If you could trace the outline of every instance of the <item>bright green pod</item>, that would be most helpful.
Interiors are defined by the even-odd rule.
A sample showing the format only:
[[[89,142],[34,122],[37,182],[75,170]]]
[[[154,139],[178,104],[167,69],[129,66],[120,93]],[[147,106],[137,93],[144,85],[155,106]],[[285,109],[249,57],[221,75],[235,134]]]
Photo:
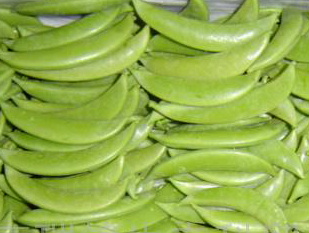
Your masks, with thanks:
[[[18,35],[18,34],[16,30],[4,21],[3,22],[0,18],[0,31],[1,29],[0,38],[3,39],[13,39],[19,36]]]
[[[12,213],[10,210],[9,212],[5,214],[5,216],[1,219],[0,224],[0,228],[2,232],[3,233],[11,233],[13,229],[13,222]]]
[[[190,18],[195,19],[208,21],[209,19],[209,11],[208,6],[206,2],[202,0],[189,0],[184,8],[181,10],[180,15]]]
[[[4,197],[4,207],[3,212],[6,213],[10,211],[12,212],[12,216],[14,220],[14,221],[26,212],[31,210],[29,206],[25,203],[17,200],[14,198],[7,195],[5,196]]]
[[[297,130],[293,130],[289,132],[289,133],[282,141],[286,146],[286,147],[290,149],[294,152],[296,151],[298,144],[298,137],[296,131]]]
[[[306,222],[295,222],[291,224],[291,228],[292,227],[300,231],[301,232],[308,233],[309,231],[309,225],[308,221]]]
[[[23,25],[21,24],[28,25],[42,25],[42,23],[35,17],[27,16],[20,14],[17,13],[9,9],[1,8],[0,11],[0,20],[1,20],[12,26]]]
[[[175,223],[168,218],[149,226],[145,229],[142,229],[138,230],[137,232],[141,233],[147,231],[147,232],[158,233],[163,233],[161,232],[168,233],[173,233],[177,232],[178,227],[177,226]]]
[[[54,27],[42,25],[17,25],[16,28],[21,37],[26,37],[35,34],[50,30],[51,29]],[[4,43],[8,46],[10,45],[11,41],[4,41]]]
[[[303,179],[299,179],[296,183],[294,187],[288,202],[291,203],[295,202],[297,199],[303,196],[308,194],[309,192],[309,173],[307,173]]]
[[[305,99],[309,100],[309,96],[308,92],[309,86],[309,71],[308,71],[298,68],[297,64],[296,67],[296,77],[295,84],[292,91],[293,94],[304,99]]]
[[[286,122],[292,126],[292,127],[296,127],[297,123],[297,119],[295,107],[289,99],[286,99],[273,110],[269,113],[272,115]]]
[[[11,188],[6,179],[4,175],[2,174],[0,174],[0,187],[3,192],[7,195],[15,199],[15,200],[22,201],[24,200]]]
[[[298,98],[292,97],[291,99],[293,103],[298,110],[306,115],[309,115],[309,100],[305,100]]]
[[[309,221],[309,212],[307,211],[309,206],[309,195],[306,195],[304,196],[295,202],[288,205],[283,209],[285,215],[289,223],[298,222],[302,222]]]
[[[178,202],[184,198],[186,196],[182,193],[170,183],[168,183],[166,184],[158,190],[157,189],[155,201],[157,202],[164,203]]]
[[[208,183],[204,181],[182,181],[174,178],[170,178],[169,181],[178,189],[183,193],[187,195],[189,195],[195,192],[197,192],[206,189],[213,188],[221,186],[216,184],[210,183]]]
[[[293,48],[287,55],[286,58],[292,60],[300,62],[309,62],[309,58],[308,54],[303,51],[308,51],[309,47],[309,32],[306,33],[306,34],[302,36],[295,46]]]
[[[205,225],[196,224],[184,221],[180,221],[175,219],[172,219],[176,224],[182,232],[187,233],[223,233],[230,233],[226,231],[222,231],[217,229],[204,226]]]
[[[249,22],[253,22],[259,19],[259,1],[257,0],[244,0],[235,13],[234,13],[223,23],[233,24]]]

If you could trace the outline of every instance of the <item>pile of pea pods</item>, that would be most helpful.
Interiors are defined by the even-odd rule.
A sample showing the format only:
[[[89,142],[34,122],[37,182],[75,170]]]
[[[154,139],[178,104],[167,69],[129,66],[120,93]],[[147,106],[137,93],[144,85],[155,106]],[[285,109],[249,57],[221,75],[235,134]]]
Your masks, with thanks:
[[[272,9],[260,8],[258,0],[245,0],[234,13],[214,21],[209,20],[210,13],[205,0],[190,0],[180,12],[174,12],[141,0],[88,0],[87,5],[81,0],[47,0],[43,1],[23,1],[9,8],[0,8],[0,134],[0,233],[126,233],[130,232],[169,233],[309,233],[309,12],[293,9]],[[38,16],[45,15],[83,15],[79,19],[58,27],[48,26],[38,21]]]

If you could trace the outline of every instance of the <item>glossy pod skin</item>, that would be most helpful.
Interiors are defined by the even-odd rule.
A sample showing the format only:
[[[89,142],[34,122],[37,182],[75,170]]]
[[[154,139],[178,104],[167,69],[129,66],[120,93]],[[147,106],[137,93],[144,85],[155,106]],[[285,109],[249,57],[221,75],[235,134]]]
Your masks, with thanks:
[[[197,192],[205,189],[218,187],[221,186],[216,184],[210,183],[208,183],[204,181],[184,181],[178,180],[174,178],[170,178],[169,181],[178,189],[183,193],[187,195],[189,195],[195,192]]]
[[[159,104],[152,103],[151,106],[160,113],[172,119],[179,121],[191,123],[210,124],[231,122],[256,116],[268,112],[275,108],[287,98],[291,92],[295,78],[295,73],[293,65],[289,65],[278,77],[266,84],[257,87],[242,97],[223,105],[208,107],[200,107],[186,106],[168,103],[169,102],[162,102]],[[259,103],[258,106],[252,104],[252,102]]]
[[[277,17],[275,14],[251,23],[238,24],[234,25],[215,24],[193,19],[187,18],[160,8],[154,6],[148,3],[143,2],[139,0],[134,0],[133,2],[138,14],[148,25],[163,34],[176,41],[195,48],[207,51],[221,51],[226,50],[232,47],[246,42],[270,30],[275,22]]]

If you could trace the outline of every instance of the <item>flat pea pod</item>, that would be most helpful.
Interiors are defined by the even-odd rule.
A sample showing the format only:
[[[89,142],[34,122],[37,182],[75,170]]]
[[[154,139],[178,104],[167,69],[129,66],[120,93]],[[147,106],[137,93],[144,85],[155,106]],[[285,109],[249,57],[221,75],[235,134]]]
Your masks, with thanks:
[[[161,99],[175,103],[196,106],[212,106],[226,103],[236,99],[248,93],[256,84],[260,76],[260,72],[256,72],[248,75],[237,76],[220,80],[191,80],[193,79],[157,75],[146,70],[147,69],[132,69],[131,71],[142,87],[155,96],[159,97]]]
[[[296,183],[294,187],[288,202],[291,203],[295,202],[297,199],[303,196],[308,194],[309,192],[309,173],[307,173],[304,178],[305,179],[299,179]]]
[[[264,182],[270,178],[269,174],[258,172],[255,173],[247,172],[223,171],[201,171],[197,172],[191,173],[204,181],[220,185],[221,186],[251,186],[258,185]]]
[[[160,203],[156,202],[157,205],[161,208],[168,214],[174,218],[185,221],[196,223],[204,223],[203,219],[201,218],[197,212],[193,209],[191,205],[184,205],[176,203]]]
[[[168,216],[165,212],[158,207],[155,203],[151,202],[148,205],[141,209],[126,215],[121,216],[116,218],[113,218],[105,220],[98,222],[94,222],[93,225],[103,227],[114,232],[129,232],[138,230],[147,227],[151,226],[153,224],[157,223],[162,220],[167,218]]]
[[[91,14],[76,21],[66,25],[39,33],[36,33],[25,37],[21,37],[13,41],[9,47],[15,51],[26,51],[44,49],[58,46],[70,43],[74,41],[82,39],[87,37],[92,36],[100,32],[109,26],[111,22],[115,19],[119,11],[119,7],[116,7],[108,9],[92,14]],[[49,39],[53,37],[53,40]]]
[[[147,193],[139,196],[136,200],[126,196],[115,203],[101,210],[94,212],[83,214],[67,214],[56,212],[51,211],[44,209],[36,209],[26,212],[20,216],[17,220],[18,223],[29,226],[34,227],[40,225],[53,225],[58,226],[75,224],[79,224],[97,221],[119,217],[123,215],[129,214],[143,208],[152,201],[154,197],[154,193]]]
[[[231,122],[256,116],[265,113],[274,109],[288,97],[291,92],[294,82],[295,74],[293,65],[289,65],[278,77],[266,84],[255,88],[244,96],[240,98],[223,105],[207,107],[196,107],[173,104],[166,102],[162,102],[159,104],[153,104],[150,106],[163,115],[175,120],[183,122],[207,124],[224,123]],[[252,102],[259,103],[258,106],[252,103]]]
[[[134,0],[133,2],[138,15],[151,27],[170,38],[180,43],[199,49],[207,51],[222,51],[233,47],[233,46],[242,44],[270,30],[275,22],[277,17],[274,15],[269,16],[251,23],[252,22],[241,24],[231,25],[208,23],[208,22],[187,18],[177,14],[154,6],[148,3],[143,2],[139,0]]]
[[[242,212],[234,211],[225,211],[205,208],[194,205],[194,209],[199,213],[206,223],[211,225],[216,228],[227,231],[234,232],[240,232],[244,231],[260,233],[269,233],[268,229],[259,221],[252,216]]]
[[[26,132],[38,137],[60,143],[75,144],[88,144],[104,140],[114,135],[121,130],[127,121],[127,119],[118,119],[107,121],[90,121],[66,119],[32,111],[17,108],[6,103],[2,103],[1,106],[6,118],[14,125]],[[32,119],[32,121],[28,121],[28,119]]]
[[[51,227],[47,227],[49,233],[62,233],[66,232],[75,233],[82,233],[86,232],[99,233],[112,233],[115,231],[111,231],[99,226],[95,226],[88,224],[86,225],[75,225],[64,227],[59,228]]]
[[[227,187],[223,187],[221,188],[217,188],[205,190],[194,194],[187,197],[181,202],[184,204],[190,203],[198,205],[208,206],[229,207],[253,216],[265,226],[270,232],[275,233],[287,233],[288,230],[286,218],[281,208],[272,201],[255,191],[250,189],[245,188]],[[252,203],[256,203],[253,206]]]
[[[4,194],[1,190],[0,193],[0,215],[2,216],[3,215],[4,205]]]
[[[18,217],[22,215],[28,211],[30,211],[30,207],[25,203],[17,200],[14,198],[7,195],[5,196],[4,197],[4,207],[3,212],[5,213],[9,211],[12,211],[12,216],[14,220],[15,221]]]
[[[35,34],[47,31],[53,28],[54,27],[43,25],[17,25],[16,28],[21,37],[26,37]],[[9,46],[14,42],[10,41],[4,41],[4,43],[8,46]],[[16,39],[17,41],[17,38]]]
[[[6,69],[2,71],[1,69],[0,73],[1,71],[0,78],[1,76],[0,85],[0,98],[3,99],[5,98],[5,95],[7,91],[9,91],[10,88],[12,84],[12,80],[14,72],[15,71],[13,71],[9,69],[3,68]]]
[[[306,115],[309,115],[309,100],[305,100],[298,98],[294,98],[292,97],[291,99],[296,108],[300,111]]]
[[[28,150],[39,151],[60,152],[76,151],[85,149],[89,148],[94,145],[90,144],[80,144],[82,145],[68,144],[58,143],[40,138],[23,132],[18,130],[14,130],[14,131],[7,133],[6,136],[7,136],[18,145],[18,146]]]
[[[1,32],[0,36],[1,40],[2,38],[7,39],[9,38],[12,39],[16,38],[18,35],[17,31],[15,30],[17,29],[14,29],[8,24],[0,19],[0,28]]]
[[[187,233],[223,233],[228,233],[227,231],[223,231],[213,228],[207,227],[203,225],[192,223],[184,221],[181,221],[174,219],[173,220],[182,232]]]
[[[97,79],[114,74],[121,72],[124,69],[131,65],[138,60],[146,48],[149,38],[149,27],[145,26],[137,35],[127,41],[124,45],[116,50],[112,53],[106,55],[86,64],[71,68],[67,69],[51,70],[45,70],[41,71],[35,70],[18,69],[18,72],[37,78],[46,80],[59,81],[83,81]],[[87,73],[87,75],[83,74]]]
[[[204,181],[192,181],[190,182],[178,180],[174,178],[170,178],[169,181],[178,189],[183,193],[187,195],[189,195],[195,192],[197,192],[205,189],[218,187],[221,186],[216,184],[210,183],[208,183]]]
[[[289,9],[284,9],[282,13],[280,25],[275,34],[266,48],[261,55],[252,65],[248,70],[250,72],[264,68],[277,62],[283,59],[289,52],[292,49],[291,44],[296,41],[300,38],[303,26],[303,16],[301,12]]]
[[[295,46],[293,48],[287,55],[286,58],[288,59],[297,61],[302,62],[309,62],[309,56],[305,53],[302,51],[307,51],[309,48],[309,32],[306,33],[306,34],[302,36]]]
[[[161,75],[172,76],[181,78],[209,80],[214,79],[216,80],[235,76],[243,74],[247,69],[258,57],[266,47],[269,39],[269,34],[267,33],[244,44],[234,47],[229,50],[218,53],[213,53],[195,56],[182,56],[170,54],[162,54],[150,53],[149,55],[145,56],[140,59],[145,67],[152,72]]]
[[[258,20],[259,16],[259,1],[257,0],[244,0],[237,10],[223,23],[234,24],[248,22],[252,22]]]
[[[274,175],[275,173],[273,167],[269,163],[264,160],[259,158],[253,154],[249,153],[242,152],[235,149],[210,149],[208,150],[199,150],[182,154],[178,156],[173,157],[165,161],[154,167],[149,176],[152,178],[156,178],[169,177],[178,174],[194,172],[199,171],[215,171],[222,170],[231,171],[254,172],[263,172]]]
[[[286,217],[289,223],[298,222],[302,222],[309,221],[309,214],[307,210],[308,210],[309,202],[309,195],[306,195],[304,196],[295,202],[288,205],[283,210]]]
[[[287,99],[281,103],[274,109],[270,112],[270,114],[286,122],[292,126],[292,127],[296,127],[297,123],[297,119],[295,107],[289,99]]]
[[[296,131],[297,130],[293,130],[289,132],[289,133],[282,141],[286,146],[286,147],[290,149],[294,152],[296,151],[298,144],[298,137]]]
[[[154,131],[149,134],[150,138],[151,138],[161,143],[166,146],[174,148],[187,149],[195,149],[218,148],[223,148],[252,146],[263,142],[272,139],[280,137],[285,134],[286,130],[285,124],[281,122],[276,120],[271,121],[260,125],[249,126],[238,128],[234,127],[225,129],[218,129],[199,131],[186,131],[186,130],[174,132],[170,132]]]
[[[304,99],[309,100],[309,95],[307,89],[308,91],[309,85],[309,71],[301,70],[303,69],[297,68],[296,69],[296,77],[295,84],[292,91],[293,94]],[[297,67],[297,65],[295,66]]]
[[[155,201],[157,202],[164,203],[178,202],[186,196],[182,193],[171,184],[169,183],[166,184],[158,190],[157,189]]]
[[[201,0],[189,0],[184,8],[181,10],[180,15],[190,18],[208,21],[209,19],[209,11],[208,6],[205,1]]]
[[[2,232],[3,233],[11,233],[13,228],[13,224],[12,213],[10,210],[9,212],[5,214],[5,216],[1,219],[0,224],[0,228]]]
[[[93,212],[104,208],[117,202],[124,196],[127,185],[127,180],[122,181],[108,188],[103,188],[91,191],[79,192],[71,192],[43,185],[27,175],[17,171],[12,168],[6,167],[6,177],[9,183],[15,191],[27,201],[39,207],[56,212],[67,213],[72,213],[76,214]]]
[[[179,232],[176,230],[178,229],[175,223],[168,218],[149,226],[145,229],[141,229],[138,231],[137,232],[141,233],[147,231],[145,232],[159,233],[163,233],[161,232],[168,233],[175,233]]]
[[[51,176],[70,175],[90,171],[106,164],[116,158],[128,142],[134,133],[135,125],[133,124],[118,134],[87,149],[77,151],[65,152],[46,152],[11,150],[1,149],[0,156],[6,163],[18,170],[32,174]]]
[[[11,197],[15,199],[16,200],[23,201],[23,199],[11,188],[6,179],[4,175],[2,174],[0,174],[0,187],[1,189],[6,195]]]
[[[61,15],[74,14],[85,14],[99,11],[102,9],[128,2],[127,0],[111,0],[113,1],[105,0],[92,0],[88,1],[87,6],[85,6],[83,1],[77,0],[69,0],[64,2],[60,0],[49,0],[42,2],[22,2],[14,6],[14,10],[22,14],[30,15],[51,14]]]
[[[108,54],[123,45],[123,44],[129,37],[133,28],[134,20],[132,15],[128,14],[122,21],[104,31],[89,37],[56,47],[32,51],[16,52],[0,52],[0,57],[3,61],[16,68],[24,69],[43,70],[56,70],[69,68],[85,64]]]
[[[16,13],[9,9],[1,8],[0,11],[0,20],[1,20],[7,23],[12,26],[15,26],[23,24],[26,25],[42,25],[42,23],[35,17],[27,16],[20,14]]]

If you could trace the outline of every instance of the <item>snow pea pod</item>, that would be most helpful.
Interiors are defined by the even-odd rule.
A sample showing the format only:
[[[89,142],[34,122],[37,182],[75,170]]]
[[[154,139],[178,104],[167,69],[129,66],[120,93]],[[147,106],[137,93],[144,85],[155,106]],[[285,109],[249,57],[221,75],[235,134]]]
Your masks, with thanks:
[[[47,31],[53,28],[54,27],[43,25],[17,25],[16,28],[21,37],[24,37],[39,33],[46,31]],[[9,47],[13,42],[14,41],[4,41],[5,44]],[[16,38],[17,41],[20,38]]]
[[[46,186],[36,181],[27,175],[17,171],[12,168],[6,167],[6,177],[9,183],[15,191],[27,201],[39,207],[49,210],[64,213],[72,213],[76,214],[93,212],[104,208],[115,203],[124,196],[127,185],[127,180],[122,181],[108,188],[102,188],[97,190],[81,192],[67,191]]]
[[[107,28],[116,17],[119,12],[119,7],[115,7],[105,10],[89,15],[64,26],[56,28],[52,28],[52,30],[45,31],[40,33],[36,33],[29,36],[19,38],[13,41],[9,47],[15,51],[27,51],[43,49],[54,47],[70,43],[77,40],[83,39],[87,37],[92,36],[98,33]]]
[[[6,98],[5,97],[6,92],[8,92],[12,84],[13,74],[14,76],[14,71],[13,71],[9,69],[4,68],[3,71],[1,69],[0,79],[1,77],[0,84],[0,98],[2,99]],[[2,65],[1,63],[0,66]]]
[[[0,187],[3,192],[9,196],[15,199],[16,200],[23,201],[23,199],[11,188],[6,179],[4,175],[2,174],[0,174]]]
[[[140,233],[145,232],[160,233],[164,232],[165,233],[175,233],[180,232],[176,229],[178,229],[175,223],[168,218],[167,218],[155,224],[149,226],[145,229],[141,229],[138,231],[136,232]]]
[[[291,203],[295,202],[297,199],[303,196],[308,194],[309,192],[309,173],[307,173],[303,179],[299,179],[296,183],[294,187],[288,202]]]
[[[72,225],[70,226],[57,228],[52,226],[51,227],[47,226],[45,230],[44,228],[44,231],[48,231],[50,233],[63,233],[67,232],[74,233],[82,233],[86,232],[97,233],[114,233],[114,231],[111,231],[99,226],[94,226],[91,224],[88,224],[84,225]]]
[[[306,33],[306,34],[302,36],[295,46],[293,48],[287,55],[286,58],[297,61],[302,62],[309,62],[309,56],[303,51],[308,51],[309,47],[309,32]]]
[[[309,89],[309,71],[306,71],[299,68],[296,68],[296,77],[295,84],[292,91],[293,94],[299,97],[309,100],[308,87]]]
[[[269,113],[272,115],[286,122],[292,126],[292,127],[296,127],[297,123],[297,119],[296,112],[295,108],[289,99],[287,99],[280,104],[273,110]]]
[[[208,21],[209,19],[209,11],[208,6],[205,1],[201,0],[189,0],[184,8],[181,10],[180,15],[190,18]]]
[[[97,79],[110,75],[115,74],[121,71],[131,65],[138,60],[146,48],[149,38],[149,27],[146,27],[140,31],[137,35],[127,41],[124,45],[113,52],[88,63],[75,67],[67,69],[51,70],[45,70],[41,71],[35,70],[18,69],[18,72],[37,78],[46,80],[61,81],[83,81]]]
[[[7,23],[12,26],[15,26],[23,24],[26,25],[42,25],[42,23],[35,17],[27,16],[20,14],[16,13],[9,9],[1,8],[0,11],[0,20],[1,20]]]
[[[173,148],[188,149],[222,148],[239,147],[252,146],[263,142],[268,140],[280,137],[286,133],[286,128],[285,124],[281,122],[276,120],[272,120],[264,124],[252,126],[248,126],[239,128],[234,127],[225,129],[218,129],[198,131],[186,131],[186,130],[174,132],[168,132],[155,131],[150,133],[149,137],[165,145]]]
[[[175,120],[190,123],[202,123],[206,124],[223,123],[231,122],[256,116],[272,110],[288,97],[291,92],[294,82],[295,74],[293,65],[289,65],[278,77],[266,84],[255,88],[244,96],[240,98],[223,105],[207,107],[197,107],[180,105],[163,102],[159,104],[151,103],[151,107],[163,115]],[[251,103],[260,103],[257,105]]]
[[[135,124],[132,125],[122,131],[122,132],[87,149],[69,152],[46,152],[28,151],[12,150],[0,149],[0,156],[5,162],[7,164],[21,171],[33,174],[51,176],[70,175],[90,171],[106,164],[116,158],[131,138],[134,132]]]
[[[2,232],[3,233],[11,233],[13,229],[13,224],[12,213],[10,210],[9,212],[5,214],[5,216],[1,219],[0,224],[0,228]]]
[[[115,203],[98,211],[84,214],[67,214],[56,212],[51,211],[44,209],[37,209],[26,212],[20,216],[17,220],[18,223],[25,225],[34,227],[39,225],[44,226],[53,225],[57,226],[75,224],[79,224],[109,219],[132,213],[144,207],[152,201],[154,197],[154,193],[147,193],[139,196],[136,200],[129,197],[125,197],[121,199]]]
[[[183,193],[187,195],[189,195],[195,192],[197,192],[205,189],[218,187],[221,186],[216,184],[210,183],[208,183],[204,181],[184,181],[178,180],[174,178],[170,178],[169,181],[178,189]]]
[[[0,28],[1,32],[0,36],[1,40],[2,38],[7,39],[9,38],[12,39],[16,38],[18,35],[17,31],[14,29],[8,24],[0,19]]]
[[[249,22],[252,22],[258,20],[259,16],[259,1],[257,0],[244,0],[235,13],[234,13],[223,23],[233,24]]]
[[[17,200],[14,198],[7,195],[5,196],[4,197],[4,201],[3,212],[5,213],[9,211],[12,211],[12,216],[14,220],[14,221],[20,216],[28,211],[30,211],[31,210],[29,206],[25,203]]]
[[[251,189],[244,188],[228,187],[223,187],[221,188],[217,188],[205,190],[194,194],[189,196],[182,201],[183,205],[184,204],[190,203],[198,205],[208,206],[229,207],[253,216],[265,226],[270,232],[275,233],[288,233],[287,221],[282,209],[278,206],[272,201],[255,191]],[[253,206],[252,203],[256,203]]]
[[[157,190],[156,195],[155,201],[157,202],[164,203],[178,202],[184,198],[186,196],[182,193],[171,184],[170,183],[166,183],[161,189]]]
[[[296,108],[303,113],[307,115],[309,115],[309,102],[308,100],[304,100],[299,98],[296,98],[292,97],[291,99]]]
[[[234,46],[242,44],[268,31],[270,31],[276,20],[277,16],[273,15],[253,22],[233,25],[209,23],[208,22],[187,18],[177,14],[154,6],[148,3],[138,0],[133,0],[134,6],[139,16],[151,27],[166,36],[180,43],[199,49],[207,51],[221,51],[229,49]]]
[[[260,76],[260,72],[256,72],[248,75],[238,76],[233,77],[221,80],[191,80],[193,79],[157,75],[144,69],[132,69],[131,71],[142,87],[152,94],[164,100],[180,104],[196,106],[209,106],[223,104],[239,98],[249,92],[256,84]]]
[[[297,130],[293,130],[289,132],[289,133],[282,141],[286,146],[286,147],[290,149],[294,152],[296,151],[298,144],[298,137],[296,131]]]
[[[302,222],[309,221],[309,215],[308,211],[309,201],[309,195],[306,195],[304,196],[295,202],[288,205],[283,210],[286,217],[289,223],[298,222]]]
[[[152,53],[149,55],[145,56],[140,59],[145,67],[152,72],[160,75],[171,76],[189,79],[201,79],[203,80],[220,79],[237,76],[243,74],[247,69],[259,56],[267,45],[269,38],[269,34],[267,33],[244,44],[234,47],[229,50],[218,53],[213,53],[195,56],[182,56],[170,54],[169,55]]]
[[[230,233],[226,231],[223,231],[216,229],[204,226],[205,225],[196,224],[184,221],[181,221],[174,219],[173,220],[182,232],[187,233],[223,233]]]
[[[154,167],[149,176],[152,178],[156,178],[169,177],[177,174],[194,172],[199,171],[216,171],[220,170],[227,171],[258,172],[263,172],[274,175],[275,173],[274,169],[269,163],[253,154],[244,152],[238,150],[224,149],[211,149],[209,150],[199,150],[182,154],[178,156],[173,157],[165,161]]]

